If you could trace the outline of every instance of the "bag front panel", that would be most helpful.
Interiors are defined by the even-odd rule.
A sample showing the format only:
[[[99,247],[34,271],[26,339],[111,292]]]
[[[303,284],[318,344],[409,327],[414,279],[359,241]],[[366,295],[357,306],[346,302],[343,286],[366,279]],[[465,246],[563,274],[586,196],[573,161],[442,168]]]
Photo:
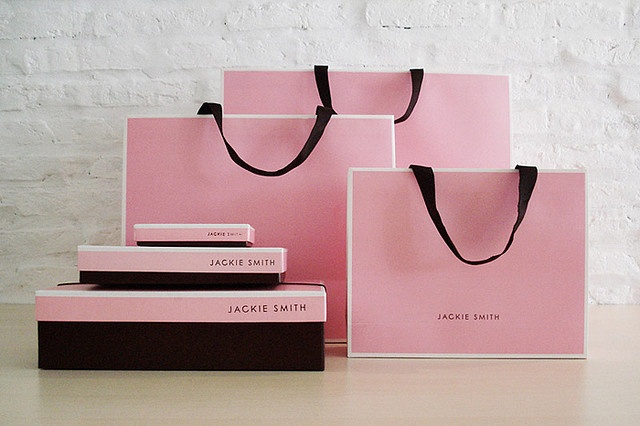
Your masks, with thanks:
[[[453,355],[507,356],[548,355],[579,355],[585,353],[585,185],[583,173],[540,173],[526,216],[509,251],[495,262],[477,266],[467,265],[456,259],[437,232],[427,212],[414,176],[410,171],[354,171],[351,191],[349,314],[349,350],[351,354],[440,356]],[[436,194],[443,221],[462,255],[474,259],[484,258],[502,251],[514,222],[517,198],[517,172],[443,172],[436,174]]]

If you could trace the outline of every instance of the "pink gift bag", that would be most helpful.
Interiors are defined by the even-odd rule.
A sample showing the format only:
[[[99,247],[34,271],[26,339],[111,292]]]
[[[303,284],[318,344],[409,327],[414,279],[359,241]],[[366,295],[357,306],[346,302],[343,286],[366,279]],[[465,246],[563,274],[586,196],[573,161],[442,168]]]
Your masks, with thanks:
[[[349,178],[348,221],[348,355],[352,357],[499,357],[586,358],[586,223],[585,173],[580,171],[541,171],[527,166],[514,170],[439,170],[414,165],[411,169],[351,169]]]
[[[335,116],[321,107],[317,116],[222,116],[221,106],[214,105],[214,117],[168,118],[129,118],[127,125],[123,231],[126,245],[134,245],[134,225],[141,223],[247,223],[255,228],[255,247],[282,247],[288,249],[286,281],[321,280],[325,282],[328,295],[327,339],[345,341],[346,337],[346,195],[348,168],[352,166],[393,167],[393,125],[391,116]],[[224,141],[217,123],[224,126]]]
[[[510,109],[509,80],[508,76],[488,75],[425,73],[418,68],[409,72],[329,71],[326,66],[316,66],[313,71],[279,71],[223,70],[223,103],[227,112],[237,114],[310,114],[321,101],[326,108],[332,108],[339,114],[390,114],[396,117],[395,131],[397,167],[406,167],[414,163],[446,168],[510,168]]]

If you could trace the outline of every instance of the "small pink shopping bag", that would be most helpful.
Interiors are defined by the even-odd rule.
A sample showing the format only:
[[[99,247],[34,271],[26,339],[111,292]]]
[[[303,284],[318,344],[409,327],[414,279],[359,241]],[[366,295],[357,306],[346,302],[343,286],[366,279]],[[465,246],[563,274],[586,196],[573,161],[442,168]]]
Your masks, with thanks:
[[[411,169],[354,169],[350,171],[348,218],[348,331],[348,355],[354,357],[548,357],[581,358],[586,356],[586,222],[585,173],[581,171],[539,171],[535,169],[460,171],[416,167]]]

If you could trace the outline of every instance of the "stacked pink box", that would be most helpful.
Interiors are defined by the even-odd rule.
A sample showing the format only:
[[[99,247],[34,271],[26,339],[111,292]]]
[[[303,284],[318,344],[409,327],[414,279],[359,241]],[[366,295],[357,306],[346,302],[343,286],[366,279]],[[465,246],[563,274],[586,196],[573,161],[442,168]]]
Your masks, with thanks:
[[[322,282],[284,283],[287,250],[283,248],[253,248],[254,230],[250,225],[138,225],[136,229],[137,246],[78,246],[79,283],[67,284],[36,292],[36,318],[38,322],[39,367],[49,369],[224,370],[324,370],[324,324],[326,320],[326,293]]]

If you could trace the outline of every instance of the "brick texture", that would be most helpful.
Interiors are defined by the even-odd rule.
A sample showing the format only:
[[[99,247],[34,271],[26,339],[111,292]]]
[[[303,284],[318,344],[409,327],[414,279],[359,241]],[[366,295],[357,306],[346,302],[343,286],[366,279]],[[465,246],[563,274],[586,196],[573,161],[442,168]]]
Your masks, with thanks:
[[[92,0],[0,0],[0,194],[0,302],[31,303],[36,289],[76,279],[76,246],[80,244],[120,244],[123,133],[127,115],[193,115],[202,101],[221,101],[220,70],[225,67],[308,68],[319,62],[338,68],[405,70],[410,67],[423,67],[428,72],[498,73],[511,75],[513,147],[513,163],[534,164],[542,168],[587,168],[589,175],[589,295],[593,303],[640,303],[640,151],[637,144],[640,139],[640,7],[635,0],[588,1],[476,0],[348,0],[272,1],[255,0],[185,1],[122,0],[115,3]]]

